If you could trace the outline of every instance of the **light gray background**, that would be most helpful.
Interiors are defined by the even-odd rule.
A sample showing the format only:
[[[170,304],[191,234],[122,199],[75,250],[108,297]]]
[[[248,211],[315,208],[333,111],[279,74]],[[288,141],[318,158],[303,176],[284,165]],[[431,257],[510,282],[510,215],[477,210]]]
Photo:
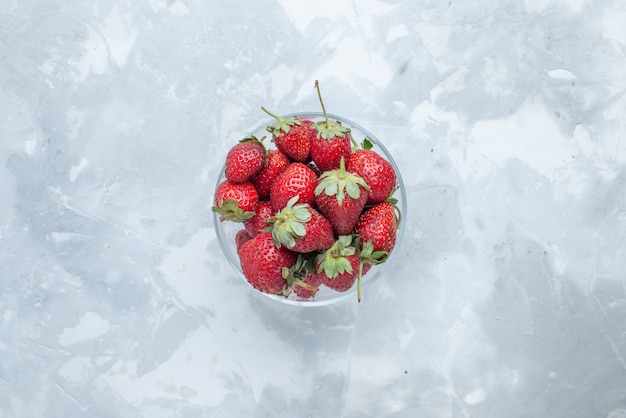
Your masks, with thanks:
[[[626,4],[622,1],[544,0],[504,1],[277,0],[216,2],[195,0],[91,1],[3,0],[0,17],[0,417],[626,417]],[[400,167],[409,196],[405,238],[383,278],[368,289],[361,304],[352,299],[330,307],[311,309],[283,306],[256,294],[237,278],[218,248],[210,213],[214,182],[229,146],[267,118],[260,105],[280,113],[319,110],[312,82],[319,78],[328,110],[356,121],[380,137]]]

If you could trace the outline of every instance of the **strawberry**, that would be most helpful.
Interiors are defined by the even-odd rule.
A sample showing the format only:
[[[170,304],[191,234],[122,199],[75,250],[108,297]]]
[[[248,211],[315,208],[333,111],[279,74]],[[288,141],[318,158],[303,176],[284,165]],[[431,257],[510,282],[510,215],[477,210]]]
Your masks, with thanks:
[[[272,134],[276,147],[294,161],[304,162],[308,159],[312,142],[315,132],[312,128],[313,124],[312,120],[301,120],[296,116],[287,118],[283,118],[270,112],[262,106],[262,110],[277,120],[274,124],[267,127],[266,130]]]
[[[235,240],[237,251],[238,253],[243,244],[244,244],[252,238],[252,237],[248,232],[246,229],[242,229],[237,232],[235,236]]]
[[[251,237],[254,237],[264,229],[268,227],[266,220],[273,216],[274,214],[271,204],[268,200],[259,201],[255,210],[255,215],[245,221],[244,226],[246,230]]]
[[[329,221],[307,203],[298,203],[298,196],[294,196],[287,204],[287,205],[267,221],[269,224],[275,244],[278,248],[285,246],[292,251],[299,253],[307,253],[326,249],[332,245],[334,241],[334,237],[332,227]]]
[[[396,208],[391,202],[382,202],[372,207],[363,213],[358,221],[354,231],[358,235],[362,245],[370,241],[372,245],[372,252],[383,251],[390,253],[395,245],[397,228],[400,220],[396,217]]]
[[[220,215],[220,221],[228,220],[238,222],[242,222],[254,216],[256,207],[258,203],[258,194],[251,182],[233,183],[227,180],[223,180],[217,187],[214,198],[214,205],[211,210]]]
[[[312,159],[322,172],[338,168],[340,160],[349,158],[351,151],[351,145],[348,137],[341,138],[336,136],[326,139],[322,136],[314,139],[311,149],[311,155]]]
[[[309,299],[315,296],[319,290],[319,286],[321,285],[321,276],[314,271],[315,267],[313,253],[308,254],[299,254],[296,262],[290,269],[283,269],[283,276],[294,293],[301,299]]]
[[[314,192],[317,181],[317,177],[314,171],[306,165],[300,162],[293,162],[280,174],[279,174],[273,183],[270,194],[270,200],[275,213],[286,206],[287,202],[295,196],[299,196],[299,203],[305,203],[312,204],[314,199]]]
[[[262,232],[245,243],[239,250],[239,254],[242,271],[247,280],[253,287],[262,292],[273,294],[282,294],[287,287],[287,282],[283,276],[283,269],[291,267],[295,262],[297,258],[296,254],[284,247],[277,248],[273,240],[271,233],[266,232]]]
[[[273,182],[280,173],[286,169],[290,162],[287,156],[283,153],[281,151],[272,149],[268,151],[266,163],[257,174],[252,177],[251,181],[256,188],[260,199],[263,199],[269,196]]]
[[[226,179],[234,183],[239,183],[247,181],[259,171],[261,170],[265,161],[266,151],[260,140],[254,137],[251,137],[243,139],[229,150],[226,157],[224,172]]]
[[[309,275],[304,277],[299,281],[295,283],[292,288],[293,292],[301,299],[310,299],[314,297],[317,293],[322,282],[321,274],[313,273]]]
[[[355,248],[352,244],[352,235],[341,235],[331,247],[324,252],[317,254],[315,261],[317,266],[316,271],[321,277],[322,283],[326,286],[336,291],[343,292],[349,290],[354,284],[357,279],[359,272],[359,265],[360,261]]]
[[[347,170],[356,174],[363,178],[369,187],[370,191],[367,200],[367,204],[371,205],[382,202],[389,198],[396,186],[396,174],[393,167],[390,162],[385,159],[379,154],[371,149],[372,144],[369,140],[365,139],[363,143],[364,148],[354,151],[347,162]]]
[[[329,120],[324,104],[322,100],[318,82],[316,79],[315,84],[325,120],[316,122],[314,128],[316,131],[316,137],[312,140],[310,155],[312,160],[322,172],[338,168],[342,157],[347,161],[351,153],[351,142],[350,129],[345,127],[338,121],[333,121]]]
[[[337,235],[344,235],[351,234],[362,212],[367,200],[369,188],[365,181],[356,174],[346,171],[343,157],[338,169],[326,171],[319,177],[315,191],[315,202],[320,212],[328,219]]]

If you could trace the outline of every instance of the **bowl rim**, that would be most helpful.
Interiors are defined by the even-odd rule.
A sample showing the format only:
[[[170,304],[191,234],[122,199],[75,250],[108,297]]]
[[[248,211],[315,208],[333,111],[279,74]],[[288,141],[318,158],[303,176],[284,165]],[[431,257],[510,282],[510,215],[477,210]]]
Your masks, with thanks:
[[[326,113],[328,118],[347,124],[349,128],[355,128],[364,134],[366,138],[373,140],[375,145],[383,149],[385,159],[391,163],[395,171],[399,186],[395,193],[400,193],[400,208],[402,219],[397,232],[395,245],[386,261],[379,265],[374,278],[361,283],[362,290],[370,286],[380,278],[395,258],[402,244],[408,215],[407,210],[407,199],[404,181],[399,169],[392,155],[380,139],[360,124],[345,117],[330,113]],[[252,289],[253,293],[260,294],[270,299],[283,304],[306,307],[316,307],[333,305],[352,297],[356,298],[356,285],[344,292],[336,292],[336,296],[330,299],[318,300],[313,299],[309,300],[290,299],[284,296],[265,293],[254,288],[243,275],[240,264],[235,262],[227,253],[225,246],[227,245],[218,231],[221,222],[216,214],[212,212],[214,231],[223,254],[237,275]],[[281,118],[298,117],[308,116],[312,118],[324,117],[324,113],[317,111],[299,111],[280,115]],[[265,124],[260,123],[247,131],[250,135],[271,125],[272,119],[266,119]],[[214,191],[223,180],[225,162],[221,167],[216,180]]]

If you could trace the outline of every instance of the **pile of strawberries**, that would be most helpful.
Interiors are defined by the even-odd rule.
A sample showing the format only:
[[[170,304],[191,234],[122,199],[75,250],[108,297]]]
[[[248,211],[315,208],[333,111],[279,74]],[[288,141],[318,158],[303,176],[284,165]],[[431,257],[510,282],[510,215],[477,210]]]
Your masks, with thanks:
[[[315,85],[325,118],[316,122],[295,117],[283,118],[263,109],[277,121],[267,128],[277,149],[267,149],[261,140],[253,136],[241,140],[228,151],[224,170],[225,180],[217,186],[212,210],[220,216],[220,220],[243,223],[243,228],[237,232],[235,240],[243,274],[253,287],[264,293],[288,296],[293,292],[300,299],[311,299],[323,285],[338,292],[348,291],[357,282],[357,294],[360,302],[360,280],[372,266],[386,261],[395,245],[400,216],[393,194],[397,187],[397,177],[392,165],[372,148],[372,143],[366,137],[360,145],[352,137],[351,130],[337,121],[329,120],[321,96],[317,80]]]

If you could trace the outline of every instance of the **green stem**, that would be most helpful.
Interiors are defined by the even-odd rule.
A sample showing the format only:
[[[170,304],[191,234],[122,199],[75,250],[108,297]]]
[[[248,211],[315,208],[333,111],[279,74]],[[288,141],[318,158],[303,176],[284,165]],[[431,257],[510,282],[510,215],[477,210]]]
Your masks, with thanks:
[[[318,80],[315,80],[315,87],[317,91],[318,96],[323,112],[325,119],[327,127],[328,125],[328,118],[327,114],[321,95],[319,84]]]
[[[351,141],[352,145],[352,153],[360,148],[359,144],[358,144],[350,133],[348,133],[348,135]]]
[[[361,288],[360,283],[361,285],[361,279],[363,266],[363,262],[360,262],[359,265],[359,269],[357,281],[357,299],[360,304],[361,298]]]
[[[341,179],[345,179],[346,177],[346,173],[344,157],[342,156],[340,160],[339,177]]]
[[[393,204],[394,211],[396,212],[397,227],[399,228],[402,221],[402,215],[400,209],[396,206],[398,205]]]
[[[283,119],[279,116],[271,112],[265,108],[266,107],[261,106],[261,109],[266,113],[276,119],[280,122],[282,122]]]

